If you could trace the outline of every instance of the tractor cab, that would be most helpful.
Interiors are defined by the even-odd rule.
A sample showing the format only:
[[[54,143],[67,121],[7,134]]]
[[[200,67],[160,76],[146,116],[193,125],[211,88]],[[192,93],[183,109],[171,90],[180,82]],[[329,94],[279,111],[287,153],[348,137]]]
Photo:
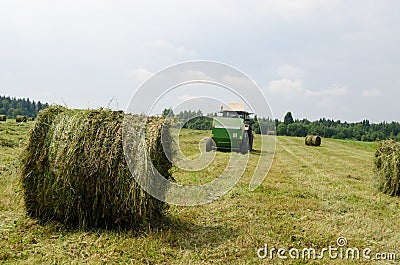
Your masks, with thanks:
[[[219,113],[223,114],[221,115],[222,117],[233,118],[239,118],[244,120],[250,118],[247,116],[249,116],[247,112],[243,111],[239,111],[225,110],[221,110]]]
[[[219,116],[220,116],[228,118],[238,118],[243,120],[246,125],[249,125],[250,119],[250,115],[251,113],[244,111],[238,111],[226,110],[222,110],[216,115]],[[221,115],[218,115],[219,114]]]

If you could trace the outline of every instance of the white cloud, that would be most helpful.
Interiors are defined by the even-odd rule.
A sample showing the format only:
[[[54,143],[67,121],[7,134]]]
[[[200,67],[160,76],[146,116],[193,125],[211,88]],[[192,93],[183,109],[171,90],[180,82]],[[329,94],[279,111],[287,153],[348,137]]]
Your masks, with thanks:
[[[149,71],[143,68],[136,68],[138,69],[129,70],[124,73],[129,77],[134,79],[139,82],[143,82],[144,81],[152,75],[153,74]]]
[[[195,70],[188,70],[181,73],[179,73],[180,80],[183,82],[184,81],[201,80],[212,81],[213,79],[205,73],[201,71]]]
[[[297,79],[302,77],[304,73],[305,72],[301,69],[291,65],[286,64],[279,67],[278,67],[277,71],[278,75],[284,78]]]
[[[299,80],[279,79],[281,80],[274,80],[269,83],[269,90],[273,93],[286,95],[303,94],[305,91],[301,80],[300,80]]]
[[[273,93],[281,95],[286,98],[291,99],[296,99],[300,96],[305,96],[328,97],[334,97],[343,96],[348,93],[348,89],[344,87],[340,87],[336,85],[334,85],[330,88],[322,90],[313,90],[305,89],[301,80],[292,80],[284,78],[283,79],[270,81],[269,85],[268,90]]]
[[[222,77],[222,83],[226,85],[235,89],[236,88],[245,88],[249,87],[254,86],[254,83],[249,78],[241,77],[230,75],[226,75]]]
[[[311,90],[304,88],[303,83],[300,78],[303,76],[304,72],[303,70],[297,67],[287,64],[279,66],[277,70],[277,74],[283,78],[279,80],[275,80],[270,82],[270,92],[283,93],[285,94],[290,93],[296,93],[303,94],[309,96],[341,96],[345,95],[348,91],[345,87],[340,87],[334,84],[331,88],[326,89],[322,90]]]
[[[348,92],[348,90],[344,87],[340,87],[336,85],[331,86],[333,87],[323,90],[314,91],[310,90],[306,90],[306,94],[308,95],[319,96],[343,96],[347,94]]]
[[[176,55],[188,57],[192,57],[196,56],[196,52],[191,50],[186,49],[184,46],[178,46],[164,40],[158,40],[156,41],[151,41],[146,43],[148,46],[152,48],[168,54],[172,53]]]
[[[362,96],[365,97],[369,98],[378,97],[383,95],[383,92],[381,90],[374,88],[370,89],[369,89],[362,91]]]

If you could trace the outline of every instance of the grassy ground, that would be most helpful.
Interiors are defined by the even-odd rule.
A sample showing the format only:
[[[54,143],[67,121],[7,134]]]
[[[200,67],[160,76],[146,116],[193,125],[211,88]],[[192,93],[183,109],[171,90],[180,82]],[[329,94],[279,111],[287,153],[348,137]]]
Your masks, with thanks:
[[[323,260],[282,260],[277,258],[260,260],[257,256],[257,250],[266,244],[270,247],[299,248],[312,247],[318,250],[330,246],[335,247],[337,237],[345,237],[348,241],[348,247],[371,248],[374,252],[396,252],[399,257],[400,227],[400,199],[378,193],[375,188],[372,173],[374,144],[324,139],[320,148],[306,147],[302,138],[278,137],[276,155],[270,173],[259,188],[252,192],[247,189],[259,152],[251,153],[247,170],[236,186],[222,198],[210,204],[192,207],[170,206],[164,226],[139,231],[68,230],[56,223],[41,224],[26,216],[23,206],[22,194],[18,180],[18,156],[26,139],[27,131],[34,123],[17,123],[9,121],[0,125],[0,263],[36,264],[40,263],[55,264],[109,263],[142,264],[269,264],[273,263],[318,264],[343,264],[350,261],[336,259],[331,261],[328,256]],[[179,183],[194,184],[205,183],[216,177],[215,173],[221,173],[231,154],[218,152],[214,161],[208,168],[196,173],[184,172],[178,169],[173,174]],[[198,155],[198,140],[211,133],[184,130],[180,137],[183,153],[192,158]],[[256,149],[259,148],[260,136],[256,136]]]

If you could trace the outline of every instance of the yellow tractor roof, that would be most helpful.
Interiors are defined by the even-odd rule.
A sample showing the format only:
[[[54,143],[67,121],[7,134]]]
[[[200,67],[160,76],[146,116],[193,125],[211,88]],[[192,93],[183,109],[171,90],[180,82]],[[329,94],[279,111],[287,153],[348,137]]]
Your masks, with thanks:
[[[252,114],[252,112],[249,112],[245,110],[245,105],[242,103],[228,103],[228,109],[223,109],[223,106],[221,106],[221,112],[228,111],[232,111],[241,112],[245,113]]]
[[[240,103],[228,103],[228,108],[229,106],[230,110],[237,111],[245,111],[245,107],[244,104]]]

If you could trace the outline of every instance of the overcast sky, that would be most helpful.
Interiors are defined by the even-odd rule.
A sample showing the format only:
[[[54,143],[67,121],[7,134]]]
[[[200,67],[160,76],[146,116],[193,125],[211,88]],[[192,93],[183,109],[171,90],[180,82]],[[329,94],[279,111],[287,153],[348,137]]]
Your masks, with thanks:
[[[229,64],[244,72],[258,84],[269,102],[275,117],[282,119],[286,111],[292,111],[295,118],[317,119],[323,117],[351,121],[357,121],[367,118],[373,121],[400,121],[398,106],[400,94],[400,1],[379,0],[339,1],[290,0],[218,1],[98,1],[2,1],[0,3],[0,94],[23,97],[80,108],[107,107],[113,98],[110,107],[126,109],[133,93],[140,83],[151,75],[172,64],[193,60],[210,60]]]

